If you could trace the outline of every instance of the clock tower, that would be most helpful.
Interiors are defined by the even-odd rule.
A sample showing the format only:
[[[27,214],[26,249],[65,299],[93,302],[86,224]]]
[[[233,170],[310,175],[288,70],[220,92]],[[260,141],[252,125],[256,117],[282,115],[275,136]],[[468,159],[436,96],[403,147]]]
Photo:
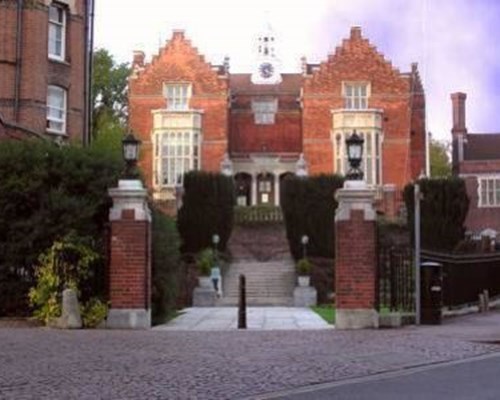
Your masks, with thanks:
[[[280,69],[280,62],[276,55],[276,36],[270,24],[268,22],[258,34],[255,41],[254,50],[256,56],[256,60],[251,78],[252,83],[257,84],[279,84],[282,80]]]

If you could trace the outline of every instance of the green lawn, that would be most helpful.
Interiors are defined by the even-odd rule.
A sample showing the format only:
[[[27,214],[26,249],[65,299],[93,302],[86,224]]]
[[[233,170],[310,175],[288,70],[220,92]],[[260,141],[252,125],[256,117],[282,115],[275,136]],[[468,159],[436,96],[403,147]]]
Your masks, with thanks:
[[[324,319],[328,324],[334,324],[335,320],[335,309],[332,304],[327,304],[325,305],[314,306],[310,308]]]

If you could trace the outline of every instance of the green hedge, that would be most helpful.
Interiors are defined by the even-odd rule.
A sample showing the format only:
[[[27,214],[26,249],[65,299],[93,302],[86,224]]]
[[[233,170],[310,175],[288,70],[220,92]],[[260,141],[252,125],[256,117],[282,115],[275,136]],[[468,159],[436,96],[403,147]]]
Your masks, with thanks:
[[[307,246],[307,254],[311,256],[334,258],[334,221],[337,204],[334,198],[336,190],[342,187],[344,179],[337,175],[320,175],[306,178],[291,176],[285,178],[281,195],[281,202],[291,254],[296,259],[302,258],[302,250],[301,237],[305,235],[309,236],[309,242]]]
[[[103,230],[108,218],[110,200],[107,194],[108,188],[115,185],[123,166],[120,160],[115,157],[109,157],[107,152],[97,149],[85,149],[70,146],[58,147],[51,143],[38,141],[0,141],[0,315],[22,314],[27,312],[27,289],[34,284],[34,265],[39,255],[51,246],[54,241],[74,230],[79,235],[93,238],[93,246],[99,253],[103,253]]]
[[[469,201],[464,180],[457,178],[447,178],[445,179],[423,179],[419,181],[421,190],[423,197],[421,201],[421,245],[423,249],[450,251],[463,239],[465,231],[464,222],[466,218],[469,205]],[[412,242],[414,233],[414,184],[408,184],[404,190],[404,198],[407,209],[408,219],[408,225],[412,234]]]
[[[180,245],[180,240],[174,219],[164,214],[153,206],[155,205],[150,205],[152,212],[152,315],[154,324],[163,323],[176,308],[176,302],[181,284],[180,280],[182,279],[179,247]]]
[[[182,206],[178,213],[177,223],[182,242],[181,252],[195,253],[205,248],[212,246],[212,236],[217,233],[220,238],[218,249],[224,252],[232,230],[234,217],[233,210],[235,200],[233,179],[224,175],[199,171],[191,171],[184,176],[184,192],[182,200]]]

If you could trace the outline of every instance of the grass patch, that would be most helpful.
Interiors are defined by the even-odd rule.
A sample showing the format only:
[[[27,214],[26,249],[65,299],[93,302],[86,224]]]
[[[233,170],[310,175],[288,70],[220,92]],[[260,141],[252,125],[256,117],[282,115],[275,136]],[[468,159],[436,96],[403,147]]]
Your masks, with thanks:
[[[333,305],[329,304],[323,304],[325,305],[320,305],[311,307],[311,309],[315,312],[321,317],[329,324],[334,324],[335,320],[335,309]]]

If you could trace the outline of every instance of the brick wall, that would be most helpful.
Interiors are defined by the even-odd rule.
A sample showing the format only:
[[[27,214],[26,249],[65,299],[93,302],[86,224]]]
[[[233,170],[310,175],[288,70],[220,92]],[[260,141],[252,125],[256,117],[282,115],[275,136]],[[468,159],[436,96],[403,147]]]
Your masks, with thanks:
[[[0,49],[0,111],[6,119],[41,134],[46,132],[46,102],[48,85],[57,85],[66,89],[68,94],[67,105],[67,133],[71,140],[81,141],[84,133],[84,93],[85,15],[84,0],[76,0],[75,13],[68,12],[66,38],[66,58],[64,62],[51,61],[48,57],[48,8],[43,1],[24,2],[22,14],[22,47],[20,64],[21,68],[18,117],[14,116],[14,104],[16,57],[17,19],[17,2],[13,1],[0,2],[0,41],[2,45]]]
[[[337,221],[336,226],[336,269],[335,273],[336,305],[337,309],[375,309],[376,260],[375,251],[375,221],[364,221],[364,210],[352,210],[351,219],[346,221]]]
[[[122,220],[111,222],[111,231],[110,274],[110,296],[111,308],[116,309],[150,309],[150,287],[149,258],[148,258],[150,227],[148,221],[135,221],[133,215],[133,210],[124,210]]]

